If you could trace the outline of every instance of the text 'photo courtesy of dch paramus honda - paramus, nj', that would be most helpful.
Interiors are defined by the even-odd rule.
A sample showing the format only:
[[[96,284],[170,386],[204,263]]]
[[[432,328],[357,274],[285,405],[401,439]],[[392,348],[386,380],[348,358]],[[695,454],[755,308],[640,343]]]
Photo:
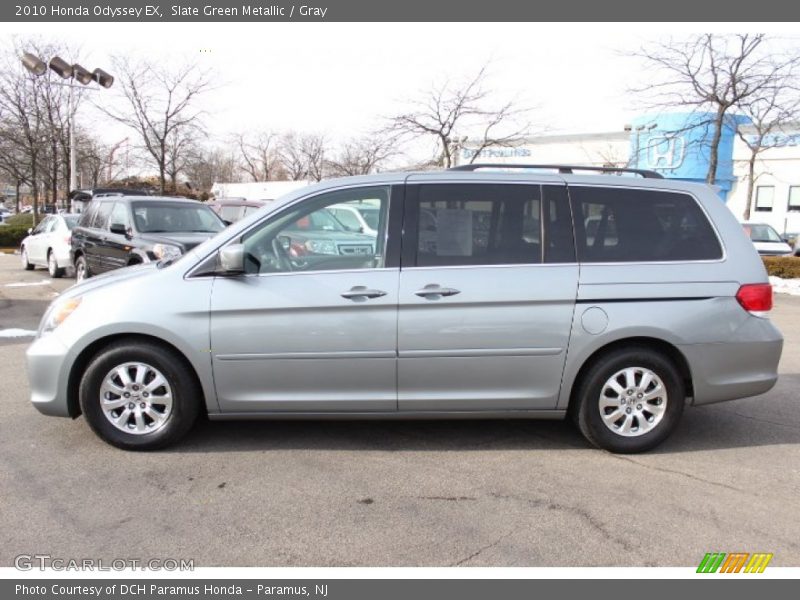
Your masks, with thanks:
[[[768,317],[773,295],[763,263],[735,217],[708,186],[665,179],[649,171],[578,168],[517,168],[471,165],[437,172],[393,173],[330,180],[297,190],[247,216],[184,253],[86,278],[56,299],[45,313],[27,358],[33,406],[46,415],[84,418],[106,442],[128,450],[153,450],[177,443],[202,413],[211,419],[294,418],[571,418],[590,443],[618,454],[646,451],[661,443],[676,427],[686,405],[701,405],[761,394],[775,386],[783,339]],[[359,212],[370,226],[348,226],[344,215]]]

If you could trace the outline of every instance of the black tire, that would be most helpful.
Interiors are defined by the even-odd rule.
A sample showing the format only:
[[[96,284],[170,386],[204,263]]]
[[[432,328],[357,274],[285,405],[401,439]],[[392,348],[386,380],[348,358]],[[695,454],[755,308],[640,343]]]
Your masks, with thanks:
[[[190,430],[198,416],[203,398],[200,388],[182,357],[171,350],[154,343],[138,341],[119,341],[105,348],[90,362],[81,379],[79,390],[79,398],[82,411],[93,431],[102,439],[112,445],[125,450],[157,450],[175,443]],[[172,403],[171,412],[160,429],[142,434],[127,433],[114,425],[104,413],[100,403],[100,389],[106,375],[115,367],[132,362],[140,362],[153,367],[162,373],[172,391]]]
[[[92,276],[87,264],[84,256],[80,255],[75,262],[75,272],[76,282],[79,283],[84,280]]]
[[[24,269],[29,271],[34,270],[35,266],[28,261],[27,251],[24,245],[21,249],[21,259]]]
[[[614,453],[637,453],[649,450],[660,444],[674,431],[683,413],[686,397],[683,379],[671,359],[663,354],[645,346],[632,346],[614,350],[601,356],[591,365],[578,382],[570,413],[581,432],[593,445]],[[606,425],[601,415],[600,400],[606,383],[616,374],[625,369],[638,367],[650,370],[661,380],[666,391],[666,406],[660,421],[650,431],[629,437],[616,432]],[[635,404],[624,410],[635,410],[639,405],[635,395],[625,398]],[[615,409],[611,407],[605,410],[612,414]],[[651,417],[650,413],[645,413],[645,418]],[[639,422],[631,419],[634,424]]]
[[[65,270],[64,268],[59,268],[55,259],[54,254],[52,250],[48,250],[47,257],[48,265],[48,269],[49,275],[53,278],[59,278],[63,277]]]

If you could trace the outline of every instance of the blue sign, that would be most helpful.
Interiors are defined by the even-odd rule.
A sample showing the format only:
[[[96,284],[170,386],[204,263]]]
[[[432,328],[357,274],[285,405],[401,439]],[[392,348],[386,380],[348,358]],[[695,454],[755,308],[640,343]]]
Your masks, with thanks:
[[[654,115],[645,115],[633,121],[631,135],[631,167],[651,169],[661,173],[664,177],[705,183],[709,169],[711,144],[714,134],[716,114],[712,113],[669,113]],[[739,115],[725,118],[718,147],[718,161],[715,183],[720,189],[720,196],[725,200],[735,180],[733,173],[733,148],[738,124],[748,121]]]

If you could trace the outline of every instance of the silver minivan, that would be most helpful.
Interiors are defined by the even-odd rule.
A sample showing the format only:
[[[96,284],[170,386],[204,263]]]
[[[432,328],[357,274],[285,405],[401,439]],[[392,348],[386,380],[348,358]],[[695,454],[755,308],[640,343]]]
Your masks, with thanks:
[[[783,337],[767,317],[773,294],[762,261],[732,214],[710,187],[661,178],[653,172],[559,167],[473,165],[439,172],[395,173],[331,180],[296,191],[254,213],[177,259],[123,269],[73,286],[51,304],[27,353],[32,402],[42,414],[75,417],[82,414],[101,439],[126,450],[163,448],[185,435],[202,412],[213,420],[268,418],[572,418],[590,443],[613,452],[641,452],[658,445],[676,428],[686,404],[701,405],[765,393],[775,384]],[[375,234],[343,235],[328,208],[368,201],[379,210]]]

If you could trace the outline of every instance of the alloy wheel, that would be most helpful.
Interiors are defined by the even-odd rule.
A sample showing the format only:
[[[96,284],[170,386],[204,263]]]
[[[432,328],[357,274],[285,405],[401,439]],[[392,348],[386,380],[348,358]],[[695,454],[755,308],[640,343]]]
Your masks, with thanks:
[[[139,362],[128,362],[119,365],[110,370],[103,379],[100,389],[99,400],[104,415],[116,428],[129,434],[142,435],[158,431],[166,425],[172,413],[173,401],[172,389],[165,376],[157,369],[147,364]]]
[[[599,397],[598,404],[601,418],[605,426],[616,434],[627,437],[636,437],[647,433],[657,427],[665,415],[668,399],[666,388],[660,377],[653,371],[643,367],[628,367],[612,375],[604,384]]]

